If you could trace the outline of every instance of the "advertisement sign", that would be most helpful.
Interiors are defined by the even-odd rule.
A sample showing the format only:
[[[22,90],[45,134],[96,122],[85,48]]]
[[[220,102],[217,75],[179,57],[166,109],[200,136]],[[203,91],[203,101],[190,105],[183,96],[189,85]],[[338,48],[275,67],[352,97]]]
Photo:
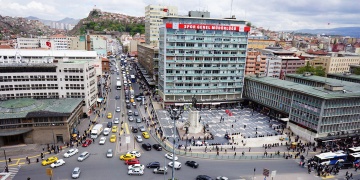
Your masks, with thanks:
[[[245,32],[249,32],[250,31],[250,27],[246,26],[243,27],[239,26],[232,26],[222,25],[204,24],[189,24],[171,23],[166,23],[166,28],[171,29],[186,29],[205,30],[214,30],[231,31],[235,31],[239,32],[240,31]]]

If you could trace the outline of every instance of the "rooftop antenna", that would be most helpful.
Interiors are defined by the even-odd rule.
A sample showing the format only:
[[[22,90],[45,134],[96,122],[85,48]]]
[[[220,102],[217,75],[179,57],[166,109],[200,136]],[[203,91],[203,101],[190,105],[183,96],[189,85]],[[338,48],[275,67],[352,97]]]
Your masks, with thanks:
[[[233,4],[233,0],[231,0],[231,7],[230,16],[228,17],[232,17],[232,12]]]

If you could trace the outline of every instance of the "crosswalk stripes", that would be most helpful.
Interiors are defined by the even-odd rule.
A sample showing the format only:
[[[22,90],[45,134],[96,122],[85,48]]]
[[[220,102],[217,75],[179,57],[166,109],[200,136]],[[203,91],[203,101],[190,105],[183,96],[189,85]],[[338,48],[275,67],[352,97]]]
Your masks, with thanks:
[[[17,173],[18,173],[19,169],[18,167],[10,167],[8,168],[10,175],[10,179],[13,179]]]

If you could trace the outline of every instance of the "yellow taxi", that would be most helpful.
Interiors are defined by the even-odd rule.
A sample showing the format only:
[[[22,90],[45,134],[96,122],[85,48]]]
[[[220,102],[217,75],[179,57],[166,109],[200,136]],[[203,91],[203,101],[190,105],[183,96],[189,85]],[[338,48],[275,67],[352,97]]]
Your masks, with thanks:
[[[120,160],[131,160],[136,158],[134,155],[130,154],[124,154],[126,155],[121,155],[120,158]]]
[[[53,163],[57,161],[59,159],[57,157],[53,156],[52,156],[48,158],[47,159],[42,161],[42,165],[45,166]]]
[[[145,139],[149,139],[150,137],[148,133],[149,132],[143,132],[142,135]]]
[[[107,116],[108,119],[111,119],[112,117],[112,113],[108,113]]]
[[[115,133],[117,132],[117,126],[112,126],[112,132]]]
[[[111,135],[110,140],[110,142],[115,142],[116,140],[116,135]]]
[[[134,101],[133,97],[132,99],[131,97],[130,102],[133,103]]]

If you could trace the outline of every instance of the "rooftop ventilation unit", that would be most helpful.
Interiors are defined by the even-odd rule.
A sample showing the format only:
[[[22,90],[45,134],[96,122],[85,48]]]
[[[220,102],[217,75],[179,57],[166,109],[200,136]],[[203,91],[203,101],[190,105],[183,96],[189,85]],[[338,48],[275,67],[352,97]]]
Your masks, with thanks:
[[[303,76],[308,77],[306,76],[310,76],[313,75],[309,72],[305,72],[304,71]]]

